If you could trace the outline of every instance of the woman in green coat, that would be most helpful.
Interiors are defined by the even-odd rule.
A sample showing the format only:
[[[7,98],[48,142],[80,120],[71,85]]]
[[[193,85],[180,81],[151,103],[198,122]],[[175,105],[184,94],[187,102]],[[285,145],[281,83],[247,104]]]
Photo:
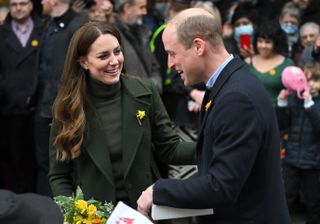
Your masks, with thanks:
[[[154,85],[149,81],[132,77],[122,74],[124,58],[121,47],[120,33],[110,24],[95,22],[89,22],[78,29],[73,36],[67,54],[61,85],[53,107],[54,116],[50,140],[50,165],[49,178],[54,195],[71,195],[78,185],[82,188],[85,198],[93,198],[97,200],[114,202],[123,201],[136,209],[136,201],[143,190],[154,182],[154,178],[159,178],[159,173],[154,158],[155,153],[164,162],[168,164],[195,164],[195,143],[182,143],[173,129],[160,97]]]

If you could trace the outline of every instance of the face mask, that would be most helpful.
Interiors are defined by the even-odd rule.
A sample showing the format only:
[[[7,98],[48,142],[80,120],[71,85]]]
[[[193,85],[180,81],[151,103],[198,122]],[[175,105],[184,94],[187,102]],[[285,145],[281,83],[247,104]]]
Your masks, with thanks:
[[[289,35],[292,35],[297,33],[298,31],[298,26],[296,25],[294,25],[290,23],[281,23],[281,27],[284,32]]]
[[[240,26],[235,28],[234,33],[234,37],[237,42],[241,41],[240,40],[240,36],[244,34],[249,34],[251,37],[253,34],[253,26],[251,25],[246,25],[244,26]]]

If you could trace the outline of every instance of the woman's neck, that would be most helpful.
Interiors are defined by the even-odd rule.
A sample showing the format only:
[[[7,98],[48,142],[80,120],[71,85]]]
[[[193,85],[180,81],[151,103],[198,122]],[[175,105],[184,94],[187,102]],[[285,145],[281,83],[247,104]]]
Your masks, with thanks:
[[[273,54],[267,57],[265,57],[260,55],[256,55],[253,59],[252,65],[253,63],[253,65],[256,69],[257,70],[262,73],[269,71],[269,70],[274,68],[284,62],[284,58],[285,57],[279,54]]]
[[[258,57],[262,60],[266,60],[265,61],[269,60],[273,60],[281,55],[277,54],[274,53],[269,55],[263,56],[258,54],[257,57]]]
[[[89,94],[97,98],[113,97],[114,96],[118,94],[120,90],[120,81],[114,84],[110,85],[101,82],[101,81],[88,77],[87,81]]]

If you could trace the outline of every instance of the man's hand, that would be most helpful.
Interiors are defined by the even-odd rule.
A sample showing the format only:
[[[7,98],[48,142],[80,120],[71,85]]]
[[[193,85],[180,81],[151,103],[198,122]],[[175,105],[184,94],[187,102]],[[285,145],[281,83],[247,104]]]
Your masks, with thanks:
[[[194,89],[190,92],[190,96],[197,104],[201,105],[202,103],[203,98],[205,93],[205,91]]]
[[[137,201],[138,208],[137,209],[140,213],[147,217],[149,217],[150,210],[153,202],[153,185],[151,185],[144,191],[142,193]]]
[[[72,9],[76,12],[79,13],[84,9],[86,5],[84,1],[82,0],[75,0],[72,5]]]
[[[319,34],[316,38],[314,45],[314,49],[313,49],[316,54],[319,54],[320,52],[320,36]]]

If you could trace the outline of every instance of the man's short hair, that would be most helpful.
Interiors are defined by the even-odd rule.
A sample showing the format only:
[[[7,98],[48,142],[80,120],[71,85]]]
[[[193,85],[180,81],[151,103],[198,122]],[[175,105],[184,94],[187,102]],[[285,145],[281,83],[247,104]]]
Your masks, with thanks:
[[[312,30],[316,31],[317,34],[320,34],[320,27],[317,23],[313,22],[307,22],[303,24],[300,28],[300,35],[306,31],[307,30],[311,28]]]
[[[135,2],[135,0],[116,0],[114,5],[116,13],[117,12],[122,12],[123,10],[124,5],[127,4],[133,5]]]
[[[211,43],[212,45],[213,46],[222,44],[221,28],[218,21],[212,16],[200,15],[195,15],[197,16],[192,16],[185,19],[176,25],[177,29],[177,35],[179,40],[187,49],[191,47],[194,39],[197,38],[201,38]]]

